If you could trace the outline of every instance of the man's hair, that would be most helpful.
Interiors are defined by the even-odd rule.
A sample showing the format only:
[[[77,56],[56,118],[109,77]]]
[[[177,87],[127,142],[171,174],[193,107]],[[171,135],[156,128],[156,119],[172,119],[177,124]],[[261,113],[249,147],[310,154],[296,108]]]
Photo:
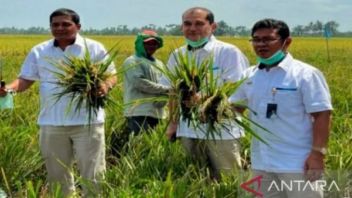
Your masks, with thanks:
[[[195,12],[195,11],[199,10],[207,12],[206,19],[210,24],[213,24],[214,22],[214,18],[215,20],[214,14],[209,9],[202,7],[193,7],[188,9],[183,13],[182,18],[183,20],[183,18],[186,14]]]
[[[61,8],[56,10],[50,15],[50,24],[52,21],[53,17],[60,16],[70,16],[72,20],[76,25],[80,24],[80,18],[78,14],[74,11],[70,9],[65,8]]]
[[[253,36],[255,32],[259,29],[267,28],[270,29],[276,29],[277,31],[277,32],[283,40],[289,37],[290,35],[290,31],[288,25],[284,22],[280,20],[272,19],[263,19],[261,20],[256,22],[253,27],[252,30],[251,35]]]

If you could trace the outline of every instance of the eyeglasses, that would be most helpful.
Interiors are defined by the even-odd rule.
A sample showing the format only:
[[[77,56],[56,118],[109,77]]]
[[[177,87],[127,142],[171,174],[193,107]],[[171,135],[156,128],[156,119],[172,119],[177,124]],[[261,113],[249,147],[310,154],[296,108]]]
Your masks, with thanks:
[[[272,44],[281,39],[282,38],[270,39],[262,39],[255,38],[248,40],[254,45],[260,45],[258,44],[263,43],[264,45],[268,45]]]

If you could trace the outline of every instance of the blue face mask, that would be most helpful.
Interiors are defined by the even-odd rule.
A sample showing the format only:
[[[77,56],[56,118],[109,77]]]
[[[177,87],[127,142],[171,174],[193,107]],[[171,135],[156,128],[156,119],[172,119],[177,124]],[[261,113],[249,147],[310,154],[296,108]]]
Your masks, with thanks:
[[[284,58],[286,54],[280,49],[281,50],[279,50],[270,57],[269,58],[265,58],[257,57],[258,62],[266,65],[272,65],[279,62],[280,61]]]
[[[207,37],[203,38],[202,38],[196,41],[193,41],[186,38],[186,43],[190,46],[194,48],[200,47],[201,46],[209,41],[209,38]]]

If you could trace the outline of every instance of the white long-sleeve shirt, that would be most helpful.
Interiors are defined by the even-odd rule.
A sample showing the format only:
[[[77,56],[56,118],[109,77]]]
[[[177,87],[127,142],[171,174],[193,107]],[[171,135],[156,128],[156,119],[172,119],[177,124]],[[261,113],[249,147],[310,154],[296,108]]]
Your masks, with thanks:
[[[64,58],[65,55],[71,55],[81,57],[83,57],[85,53],[85,40],[92,60],[101,60],[105,58],[107,52],[102,44],[96,41],[90,39],[84,39],[78,34],[74,43],[66,47],[64,51],[60,48],[54,45],[54,39],[48,40],[33,47],[23,63],[19,77],[28,80],[40,81],[40,111],[38,121],[39,125],[65,126],[68,125],[83,125],[88,124],[88,113],[83,107],[80,112],[75,112],[74,106],[70,109],[68,109],[70,98],[66,97],[63,97],[56,102],[57,98],[55,94],[60,92],[60,86],[57,84],[58,80],[52,71],[59,71],[56,67],[49,63],[51,59],[59,60]],[[104,112],[102,108],[97,112],[97,116],[93,115],[92,124],[104,122]],[[116,73],[113,63],[107,70]]]
[[[209,56],[213,56],[214,65],[213,66],[213,70],[215,78],[218,79],[218,86],[225,82],[234,82],[238,81],[241,77],[243,71],[248,68],[249,64],[248,59],[244,55],[238,48],[233,45],[218,40],[213,36],[211,36],[207,44],[202,48],[198,49],[194,51],[189,51],[186,46],[181,47],[174,52],[176,54],[181,50],[183,54],[187,53],[192,56],[195,56],[196,60],[200,63]],[[205,139],[209,138],[205,132],[206,130],[206,125],[201,126],[202,130],[189,126],[187,122],[181,120],[177,130],[177,136],[181,137],[185,137],[201,139]],[[220,134],[217,135],[213,138],[218,139],[233,139],[238,138],[244,135],[243,130],[236,124],[232,121],[229,120],[230,127],[227,129],[223,129]],[[168,66],[171,69],[177,65],[177,62],[174,55],[172,53],[168,62]],[[162,78],[161,83],[167,85],[170,83],[164,78]]]

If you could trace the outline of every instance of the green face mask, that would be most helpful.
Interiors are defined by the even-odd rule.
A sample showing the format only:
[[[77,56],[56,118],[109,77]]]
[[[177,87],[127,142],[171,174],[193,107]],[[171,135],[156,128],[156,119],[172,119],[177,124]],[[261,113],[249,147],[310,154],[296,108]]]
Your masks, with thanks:
[[[186,38],[186,43],[191,46],[191,47],[196,48],[201,46],[209,41],[209,38],[207,37],[203,38],[202,38],[196,41],[193,41]]]
[[[151,37],[155,38],[159,43],[159,45],[158,49],[162,47],[163,45],[163,39],[159,36],[153,36],[141,33],[138,33],[135,42],[135,52],[138,57],[146,57],[147,55],[144,46],[144,40]]]
[[[257,57],[258,62],[266,65],[272,65],[279,62],[280,61],[284,58],[286,54],[280,49],[281,50],[279,50],[270,57],[269,58],[265,58]]]

